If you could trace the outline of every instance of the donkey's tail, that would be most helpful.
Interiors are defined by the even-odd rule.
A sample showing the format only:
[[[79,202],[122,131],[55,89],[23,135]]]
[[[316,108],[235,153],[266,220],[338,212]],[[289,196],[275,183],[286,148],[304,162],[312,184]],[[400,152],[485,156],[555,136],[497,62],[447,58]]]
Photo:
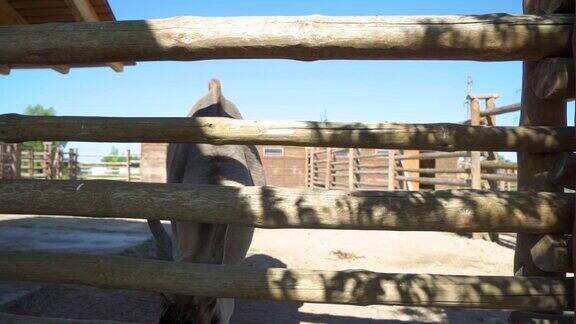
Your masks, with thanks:
[[[157,258],[161,260],[169,261],[173,260],[172,248],[172,244],[170,236],[166,231],[163,226],[160,220],[148,220],[148,225],[153,236],[156,244],[156,250]]]

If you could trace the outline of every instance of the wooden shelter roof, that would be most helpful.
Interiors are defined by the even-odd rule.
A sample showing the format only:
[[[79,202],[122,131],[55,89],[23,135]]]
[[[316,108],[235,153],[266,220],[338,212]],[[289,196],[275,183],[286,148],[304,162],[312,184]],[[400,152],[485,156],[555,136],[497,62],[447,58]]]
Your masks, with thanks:
[[[99,21],[112,21],[116,20],[113,12],[107,0],[0,0],[0,26],[51,23],[55,22],[62,23],[68,22]],[[124,65],[134,65],[134,62],[110,62],[110,63],[58,65],[56,66],[41,66],[19,65],[10,66],[0,65],[0,74],[8,75],[11,69],[20,68],[50,68],[65,75],[71,68],[82,67],[109,67],[118,72],[122,72]]]

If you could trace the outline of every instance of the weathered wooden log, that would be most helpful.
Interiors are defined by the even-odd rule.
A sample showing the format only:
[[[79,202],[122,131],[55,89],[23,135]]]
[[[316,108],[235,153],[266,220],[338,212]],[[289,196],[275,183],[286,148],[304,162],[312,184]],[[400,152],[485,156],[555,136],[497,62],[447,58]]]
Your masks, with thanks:
[[[543,99],[556,97],[566,99],[571,99],[575,97],[575,87],[574,64],[572,58],[547,58],[538,62],[538,64],[535,69],[532,81],[532,88],[534,92],[538,97]]]
[[[458,151],[456,152],[433,152],[423,153],[412,155],[399,155],[394,158],[397,160],[410,160],[417,159],[421,160],[432,159],[451,158],[456,157],[466,157],[470,155],[470,153],[466,151]]]
[[[469,181],[464,179],[442,178],[437,178],[417,177],[397,176],[395,180],[402,181],[406,181],[417,182],[422,184],[433,185],[441,185],[462,186],[468,186],[470,185]]]
[[[557,185],[574,190],[576,190],[576,154],[567,152],[558,156],[551,169],[547,174],[549,181]]]
[[[395,169],[400,172],[416,172],[424,174],[446,173],[465,173],[469,170],[468,169],[462,168],[449,169],[435,168],[407,168],[399,167]]]
[[[568,309],[572,307],[573,293],[573,280],[569,278],[522,278],[491,276],[469,276],[394,274],[379,273],[361,270],[351,271],[322,271],[273,268],[259,269],[237,266],[225,266],[162,261],[115,256],[104,256],[49,253],[7,252],[1,251],[0,256],[0,279],[39,282],[55,282],[189,295],[304,302],[367,305],[405,305],[414,306],[546,310]]]
[[[553,193],[491,192],[467,190],[416,192],[395,192],[385,191],[363,192],[334,190],[318,192],[309,190],[267,187],[235,187],[180,184],[132,183],[117,181],[56,181],[9,180],[0,182],[0,213],[9,214],[65,215],[76,216],[159,219],[246,225],[267,228],[318,228],[460,232],[506,232],[561,233],[569,232],[575,206],[575,195],[571,193]]]
[[[549,272],[573,272],[572,247],[572,240],[568,240],[563,238],[559,239],[553,236],[545,235],[531,248],[531,256],[536,266],[540,269]]]
[[[216,117],[190,118],[151,118],[27,116],[15,114],[0,115],[0,142],[21,142],[37,140],[52,141],[143,142],[178,142],[224,144],[265,144],[305,146],[411,149],[450,151],[462,150],[483,151],[528,151],[532,152],[571,151],[576,150],[575,127],[496,127],[468,126],[457,124],[431,124],[343,123],[295,122],[255,121]],[[431,155],[443,153],[423,153]]]
[[[499,96],[499,94],[493,93],[478,93],[476,94],[468,94],[468,98],[471,99],[480,99],[485,100],[483,99],[498,98]]]
[[[519,103],[515,103],[517,104],[505,105],[507,106],[502,106],[495,108],[492,110],[484,110],[480,112],[480,116],[482,117],[491,116],[509,113],[511,112],[520,111],[521,107]]]
[[[561,127],[567,125],[567,118],[566,114],[567,108],[565,99],[555,98],[542,99],[537,96],[532,89],[532,84],[538,61],[523,61],[523,67],[520,126],[552,126]],[[558,192],[565,191],[562,187],[555,185],[549,181],[539,179],[538,174],[549,170],[557,154],[534,154],[520,151],[517,158],[518,164],[518,191],[535,191]],[[514,273],[523,276],[564,276],[563,273],[543,271],[536,266],[531,255],[531,248],[541,239],[541,235],[518,233],[514,259]],[[524,14],[534,14],[539,11],[535,9],[536,1],[532,0],[524,0],[523,5]],[[573,141],[576,136],[573,132]],[[563,239],[559,235],[557,239]]]
[[[488,174],[484,173],[482,174],[481,175],[481,179],[488,180],[502,181],[513,182],[517,182],[517,176],[515,175],[501,174]]]
[[[292,59],[308,61],[324,59],[433,59],[495,61],[512,60],[534,60],[554,56],[569,56],[571,52],[570,38],[574,19],[572,15],[518,16],[503,14],[476,16],[387,16],[337,17],[316,16],[296,17],[183,17],[157,20],[45,24],[25,26],[7,26],[0,28],[0,64],[57,64],[173,60],[182,61],[216,59],[258,58]]]
[[[487,161],[481,161],[481,167],[483,168],[498,169],[517,169],[518,167],[516,162],[501,161],[495,160],[489,160],[491,161],[485,160]]]
[[[380,174],[385,175],[383,174],[388,174],[388,172],[383,170],[359,170],[354,173],[361,174]]]

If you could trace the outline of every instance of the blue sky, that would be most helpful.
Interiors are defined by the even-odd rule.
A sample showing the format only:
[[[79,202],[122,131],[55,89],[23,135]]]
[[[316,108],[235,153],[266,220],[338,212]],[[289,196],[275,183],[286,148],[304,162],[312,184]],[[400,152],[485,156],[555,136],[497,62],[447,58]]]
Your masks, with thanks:
[[[105,68],[74,69],[66,76],[50,70],[14,70],[9,77],[0,77],[0,113],[22,112],[26,106],[36,104],[53,107],[59,115],[142,116],[184,116],[193,103],[206,92],[207,82],[212,76],[222,80],[225,95],[238,105],[245,119],[319,120],[324,113],[332,121],[447,122],[458,122],[467,118],[467,110],[464,106],[467,76],[473,77],[473,92],[499,93],[498,106],[520,101],[521,75],[521,62],[486,63],[462,61],[335,61],[301,62],[282,60],[220,60],[193,62],[145,62],[125,69],[121,74]],[[521,0],[465,1],[431,1],[427,0],[367,1],[348,0],[280,1],[248,0],[174,1],[109,0],[118,20],[149,19],[186,15],[217,16],[307,15],[312,14],[337,15],[432,15],[502,13],[521,14]],[[112,144],[122,150],[129,148],[139,153],[139,144],[118,144],[70,143],[68,147],[78,147],[81,155],[103,155],[109,152]],[[519,113],[498,116],[497,125],[517,126]],[[570,103],[569,122],[573,126],[574,103]]]

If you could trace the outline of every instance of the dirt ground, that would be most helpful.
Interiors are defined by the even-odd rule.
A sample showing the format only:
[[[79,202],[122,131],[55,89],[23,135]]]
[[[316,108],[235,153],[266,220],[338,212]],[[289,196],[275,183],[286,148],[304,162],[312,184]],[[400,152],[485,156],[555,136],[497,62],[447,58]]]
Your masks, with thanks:
[[[245,266],[252,267],[281,267],[332,270],[363,269],[382,272],[478,275],[512,275],[513,238],[506,235],[500,244],[466,238],[455,234],[428,232],[350,231],[316,230],[257,230]],[[145,222],[140,221],[91,219],[63,217],[13,216],[0,216],[0,249],[60,251],[102,254],[122,254],[136,257],[149,256],[150,239]],[[135,323],[154,323],[159,312],[159,298],[156,294],[134,291],[107,289],[73,285],[0,282],[0,312],[62,318],[112,320]],[[442,309],[390,306],[358,306],[237,300],[232,323],[491,323],[505,322],[509,312],[505,311]]]

